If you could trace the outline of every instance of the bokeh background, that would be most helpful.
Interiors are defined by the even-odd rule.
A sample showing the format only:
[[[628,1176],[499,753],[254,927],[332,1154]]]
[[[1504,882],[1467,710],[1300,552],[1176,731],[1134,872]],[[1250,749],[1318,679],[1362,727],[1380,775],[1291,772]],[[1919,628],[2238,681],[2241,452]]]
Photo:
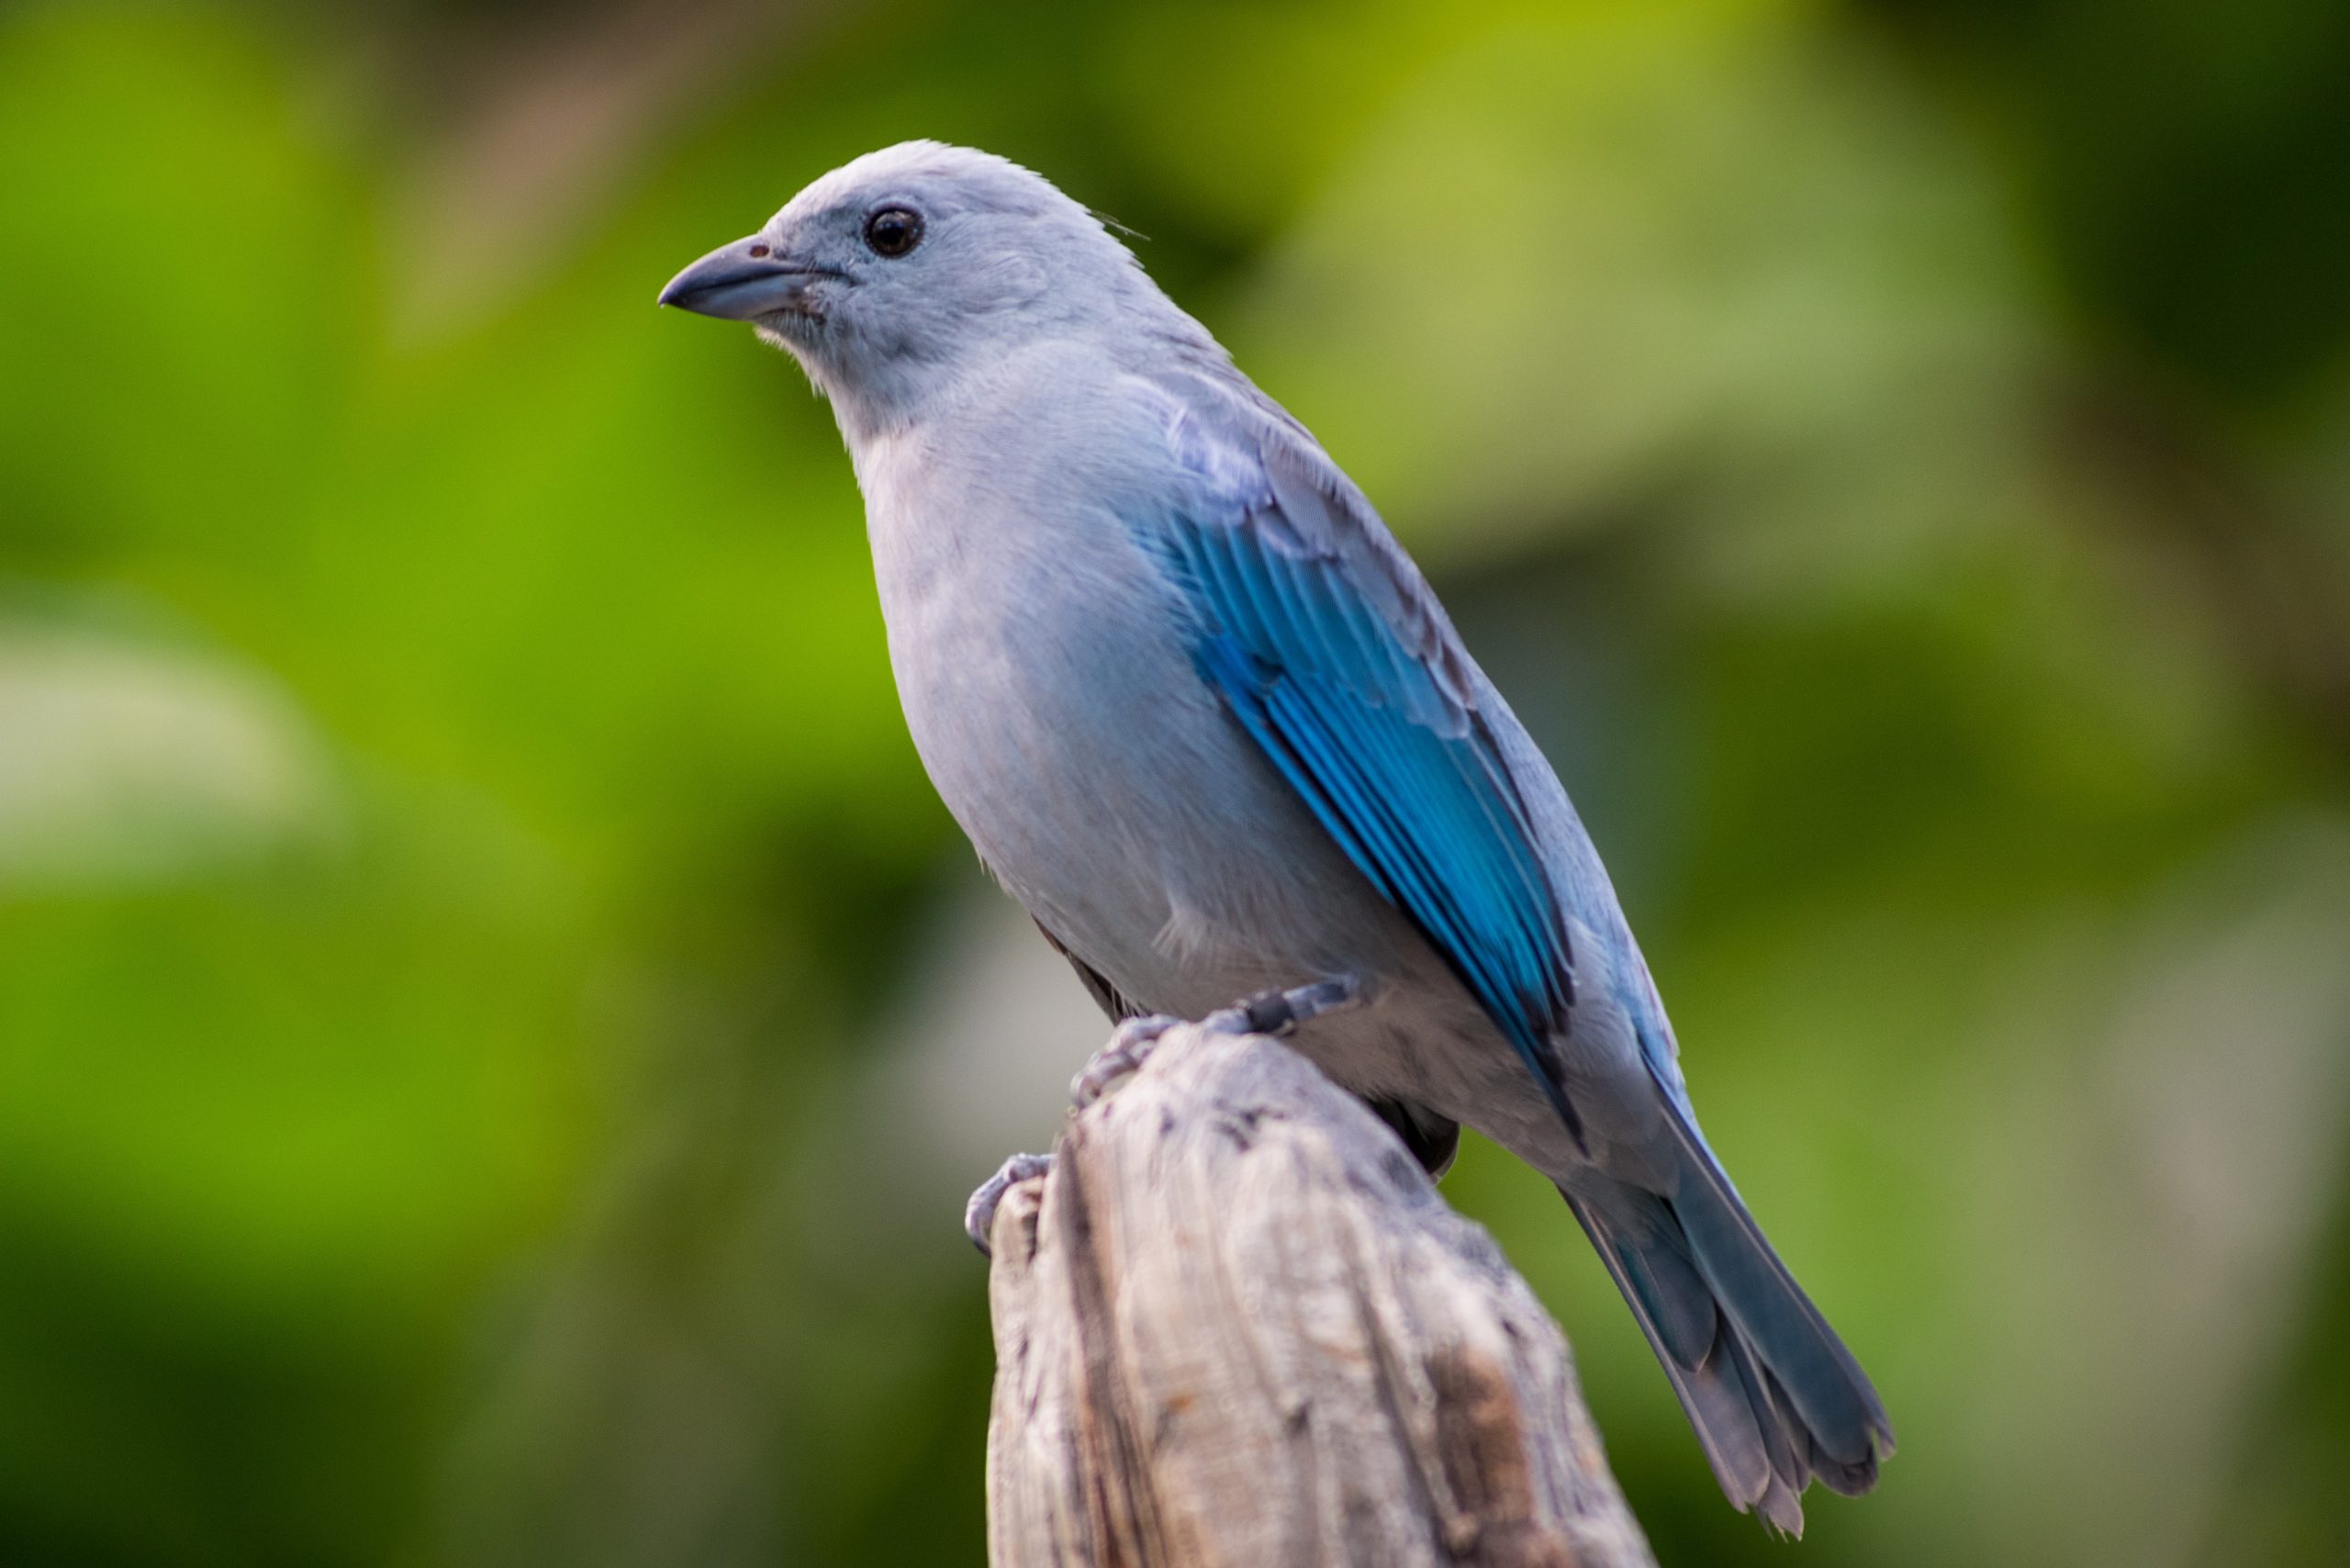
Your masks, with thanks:
[[[1066,1073],[1102,1034],[1073,981],[987,885],[921,776],[891,694],[852,479],[824,407],[745,331],[653,308],[662,281],[849,155],[915,134],[1000,150],[1137,230],[1146,264],[1348,465],[1420,556],[1582,801],[1673,1009],[1710,1132],[1780,1246],[1880,1381],[1904,1443],[1874,1498],[1813,1498],[1811,1539],[1790,1550],[1724,1507],[1648,1351],[1552,1193],[1482,1144],[1449,1181],[1568,1325],[1618,1473],[1667,1564],[2342,1564],[2350,1550],[2350,9],[2330,0],[1624,0],[1568,6],[1259,4],[74,4],[0,7],[0,1562],[17,1566],[978,1563],[989,1329],[959,1202],[1001,1154],[1050,1137]]]

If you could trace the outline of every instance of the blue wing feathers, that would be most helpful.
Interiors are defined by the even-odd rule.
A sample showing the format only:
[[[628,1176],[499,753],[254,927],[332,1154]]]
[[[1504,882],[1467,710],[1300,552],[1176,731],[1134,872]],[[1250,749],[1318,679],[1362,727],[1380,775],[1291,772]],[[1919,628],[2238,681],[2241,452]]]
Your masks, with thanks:
[[[1197,618],[1196,666],[1246,731],[1379,892],[1412,917],[1503,1029],[1571,1130],[1581,1131],[1560,1081],[1550,1042],[1563,1031],[1571,994],[1565,924],[1504,758],[1464,694],[1427,609],[1417,607],[1392,561],[1348,556],[1337,532],[1358,521],[1332,514],[1346,504],[1326,487],[1261,465],[1242,494],[1231,480],[1245,469],[1226,447],[1198,456],[1203,493],[1183,512],[1148,520],[1141,531]]]
[[[1699,1134],[1679,1071],[1670,1028],[1599,866],[1563,798],[1519,791],[1540,760],[1472,666],[1416,571],[1337,472],[1278,410],[1218,403],[1214,389],[1189,388],[1169,433],[1195,488],[1163,514],[1132,521],[1180,589],[1195,625],[1195,666],[1239,724],[1381,895],[1408,914],[1502,1029],[1572,1136],[1583,1138],[1552,1046],[1566,1034],[1571,989],[1566,914],[1596,947],[1589,973],[1629,1019],[1675,1146],[1659,1192],[1589,1170],[1569,1198],[1662,1359],[1731,1499],[1792,1531],[1802,1524],[1797,1495],[1814,1475],[1841,1493],[1866,1491],[1894,1436],[1867,1378],[1777,1260]]]

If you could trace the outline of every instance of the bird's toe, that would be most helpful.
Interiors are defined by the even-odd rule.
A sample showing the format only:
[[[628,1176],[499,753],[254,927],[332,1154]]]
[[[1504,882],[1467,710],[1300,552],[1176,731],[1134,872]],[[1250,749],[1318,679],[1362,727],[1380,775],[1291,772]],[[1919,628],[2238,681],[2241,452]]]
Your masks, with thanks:
[[[1053,1163],[1051,1154],[1018,1153],[1006,1159],[997,1171],[973,1192],[966,1205],[965,1230],[982,1256],[991,1257],[990,1237],[994,1219],[1004,1195],[1016,1184],[1047,1174]]]
[[[1139,1070],[1166,1031],[1180,1021],[1167,1014],[1149,1014],[1123,1020],[1116,1027],[1108,1044],[1092,1057],[1071,1081],[1070,1096],[1073,1106],[1081,1111],[1101,1098],[1116,1082]]]

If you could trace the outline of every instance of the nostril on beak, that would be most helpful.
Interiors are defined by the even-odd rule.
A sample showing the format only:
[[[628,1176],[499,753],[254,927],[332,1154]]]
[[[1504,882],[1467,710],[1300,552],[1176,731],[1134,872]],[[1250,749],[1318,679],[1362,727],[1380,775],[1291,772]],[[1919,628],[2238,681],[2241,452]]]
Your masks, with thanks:
[[[789,248],[765,239],[747,237],[707,253],[671,279],[658,297],[661,304],[722,319],[749,320],[778,313],[814,314],[804,294],[818,280],[844,275],[829,268],[796,263]]]

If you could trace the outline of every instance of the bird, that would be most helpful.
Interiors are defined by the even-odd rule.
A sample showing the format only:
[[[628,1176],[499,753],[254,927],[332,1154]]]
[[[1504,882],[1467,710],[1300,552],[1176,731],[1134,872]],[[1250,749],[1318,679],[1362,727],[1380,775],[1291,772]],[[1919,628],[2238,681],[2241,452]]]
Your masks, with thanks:
[[[1449,1164],[1465,1124],[1554,1182],[1645,1333],[1729,1503],[1796,1535],[1809,1482],[1854,1496],[1873,1487],[1895,1435],[1871,1381],[1772,1249],[1699,1130],[1662,1002],[1592,841],[1553,769],[1469,651],[1426,579],[1360,491],[1301,423],[1247,377],[1208,330],[1158,288],[1113,226],[1035,172],[981,151],[914,140],[866,154],[812,181],[756,231],[693,261],[659,293],[660,304],[741,322],[795,358],[834,412],[862,495],[890,665],[912,742],[939,795],[982,859],[1122,1029],[1125,1058],[1168,1018],[1223,1014],[1286,1026],[1297,1049],[1379,1113],[1434,1175]]]

